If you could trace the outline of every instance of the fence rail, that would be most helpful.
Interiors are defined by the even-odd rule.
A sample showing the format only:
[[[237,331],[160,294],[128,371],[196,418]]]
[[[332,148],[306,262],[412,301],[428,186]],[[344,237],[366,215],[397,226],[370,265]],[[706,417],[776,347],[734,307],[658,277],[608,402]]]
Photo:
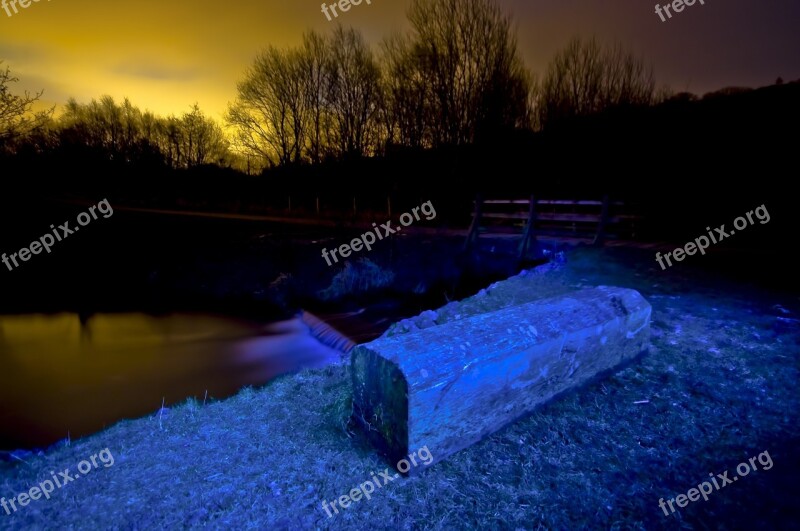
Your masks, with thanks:
[[[466,249],[473,247],[481,234],[498,234],[519,233],[522,237],[519,247],[520,257],[524,258],[538,238],[556,240],[563,239],[576,240],[601,246],[607,239],[624,240],[635,240],[643,217],[638,213],[635,205],[606,197],[599,200],[591,199],[582,200],[562,199],[538,199],[532,196],[528,199],[485,199],[478,196],[474,202],[472,221],[465,244]]]

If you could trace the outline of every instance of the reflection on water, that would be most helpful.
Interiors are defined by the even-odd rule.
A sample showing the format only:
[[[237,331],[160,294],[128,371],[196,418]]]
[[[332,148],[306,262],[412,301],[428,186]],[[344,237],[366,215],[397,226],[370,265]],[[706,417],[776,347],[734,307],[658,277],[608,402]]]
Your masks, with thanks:
[[[126,418],[133,418],[152,413],[161,407],[162,399],[170,406],[192,396],[202,401],[205,395],[218,399],[235,394],[242,386],[263,384],[278,375],[307,367],[316,367],[341,360],[341,353],[321,344],[309,334],[308,327],[298,319],[265,326],[240,320],[206,315],[179,314],[155,317],[141,314],[95,315],[60,314],[56,315],[0,316],[0,449],[43,447],[69,436],[75,438],[92,433]]]

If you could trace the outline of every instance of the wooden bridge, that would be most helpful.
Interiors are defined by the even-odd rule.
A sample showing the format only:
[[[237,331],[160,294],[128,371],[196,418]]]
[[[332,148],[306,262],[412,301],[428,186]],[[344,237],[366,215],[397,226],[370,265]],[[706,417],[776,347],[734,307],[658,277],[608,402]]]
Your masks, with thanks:
[[[532,196],[528,199],[485,199],[480,196],[475,199],[472,221],[465,244],[466,251],[476,245],[480,234],[521,234],[519,247],[520,258],[524,258],[537,240],[569,241],[597,245],[603,245],[606,240],[635,240],[642,218],[633,205],[613,200],[606,196],[599,200],[538,199]]]

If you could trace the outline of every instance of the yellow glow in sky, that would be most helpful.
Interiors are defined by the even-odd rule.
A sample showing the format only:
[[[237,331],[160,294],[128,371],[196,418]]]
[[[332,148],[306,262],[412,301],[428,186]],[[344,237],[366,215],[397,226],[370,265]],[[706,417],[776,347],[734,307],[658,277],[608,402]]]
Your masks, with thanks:
[[[107,93],[120,100],[127,96],[137,105],[161,114],[184,113],[196,102],[208,114],[220,119],[230,101],[235,98],[236,84],[258,51],[271,44],[281,47],[298,44],[303,33],[308,30],[329,31],[334,24],[327,21],[316,2],[288,2],[273,0],[224,2],[204,0],[142,0],[138,1],[58,0],[41,0],[24,9],[17,5],[18,12],[10,17],[0,8],[0,57],[20,80],[14,90],[45,91],[44,101],[61,105],[71,96],[83,102]],[[403,29],[406,1],[378,2],[352,10],[338,20],[345,24],[360,27],[370,39]]]
[[[282,47],[298,44],[306,30],[330,31],[337,22],[360,30],[370,43],[377,44],[383,37],[408,28],[405,14],[412,0],[372,0],[369,5],[364,2],[329,22],[321,9],[322,0],[112,0],[4,0],[15,3],[18,12],[9,16],[0,8],[0,57],[22,81],[13,90],[45,91],[44,101],[61,105],[71,96],[83,102],[107,93],[119,100],[127,96],[137,106],[163,114],[182,114],[196,101],[207,114],[219,119],[236,95],[236,84],[259,51],[270,44]],[[795,26],[800,18],[800,3],[795,0],[730,0],[709,2],[664,24],[653,11],[653,4],[637,0],[498,0],[505,11],[513,16],[522,57],[533,72],[540,75],[553,54],[575,35],[622,43],[654,65],[659,83],[700,94],[726,86],[765,86],[780,76],[789,81],[800,77],[800,35]]]

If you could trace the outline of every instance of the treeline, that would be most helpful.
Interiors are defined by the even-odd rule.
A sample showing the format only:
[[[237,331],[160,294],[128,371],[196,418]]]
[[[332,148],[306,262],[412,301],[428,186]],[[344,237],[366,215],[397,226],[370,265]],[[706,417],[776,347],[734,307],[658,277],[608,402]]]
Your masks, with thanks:
[[[368,47],[359,31],[338,27],[330,37],[313,32],[305,35],[300,47],[287,49],[269,48],[260,53],[238,87],[238,95],[226,118],[236,131],[235,143],[245,152],[273,166],[382,154],[393,147],[426,148],[464,145],[502,137],[508,132],[521,129],[543,129],[573,117],[599,112],[612,106],[648,106],[658,101],[652,69],[619,45],[603,46],[595,40],[575,39],[554,58],[541,82],[526,69],[519,54],[511,20],[493,0],[414,0],[408,13],[412,32],[384,39],[376,53]]]
[[[164,163],[173,168],[189,168],[211,163],[221,165],[230,164],[229,144],[221,127],[212,119],[205,116],[195,104],[190,111],[181,116],[160,117],[148,111],[143,112],[126,99],[119,105],[108,95],[87,104],[81,104],[72,99],[68,103],[54,130],[58,141],[62,147],[75,150],[89,150],[101,156],[120,159],[125,162],[131,162],[147,160]]]
[[[384,40],[377,54],[368,47],[359,31],[339,27],[329,36],[309,32],[299,47],[281,50],[271,46],[259,55],[238,87],[238,96],[227,117],[237,131],[236,140],[244,149],[273,165],[321,161],[327,158],[359,157],[380,154],[393,145],[422,148],[471,143],[498,132],[530,126],[531,80],[519,56],[509,20],[494,2],[486,0],[423,0],[413,2],[409,14],[413,33]]]
[[[82,104],[71,98],[58,118],[53,118],[53,109],[32,113],[33,106],[42,94],[12,95],[9,89],[9,84],[17,81],[7,68],[0,76],[0,154],[7,153],[44,154],[67,153],[74,157],[87,157],[92,160],[100,160],[171,167],[177,169],[194,167],[206,164],[230,166],[235,162],[229,143],[221,126],[209,117],[205,116],[196,104],[187,112],[180,116],[162,117],[136,107],[127,99],[118,104],[110,95]]]
[[[528,71],[520,56],[511,20],[494,0],[413,0],[408,13],[411,31],[386,38],[373,50],[358,30],[340,27],[325,35],[310,31],[299,46],[281,49],[271,46],[259,53],[238,84],[236,97],[224,116],[231,135],[226,137],[220,125],[195,108],[179,117],[159,117],[134,107],[128,100],[118,103],[108,96],[82,105],[71,99],[57,121],[41,114],[15,125],[4,119],[3,101],[15,98],[6,88],[13,78],[0,79],[0,149],[23,137],[38,150],[57,145],[71,149],[89,150],[118,161],[157,160],[176,169],[211,164],[244,169],[309,164],[382,155],[398,148],[424,149],[467,145],[502,138],[514,131],[543,129],[615,106],[648,106],[658,101],[653,74],[643,61],[618,46],[604,46],[594,40],[575,39],[555,57],[540,80]],[[39,95],[25,95],[10,103],[17,117],[29,114],[30,107]]]

